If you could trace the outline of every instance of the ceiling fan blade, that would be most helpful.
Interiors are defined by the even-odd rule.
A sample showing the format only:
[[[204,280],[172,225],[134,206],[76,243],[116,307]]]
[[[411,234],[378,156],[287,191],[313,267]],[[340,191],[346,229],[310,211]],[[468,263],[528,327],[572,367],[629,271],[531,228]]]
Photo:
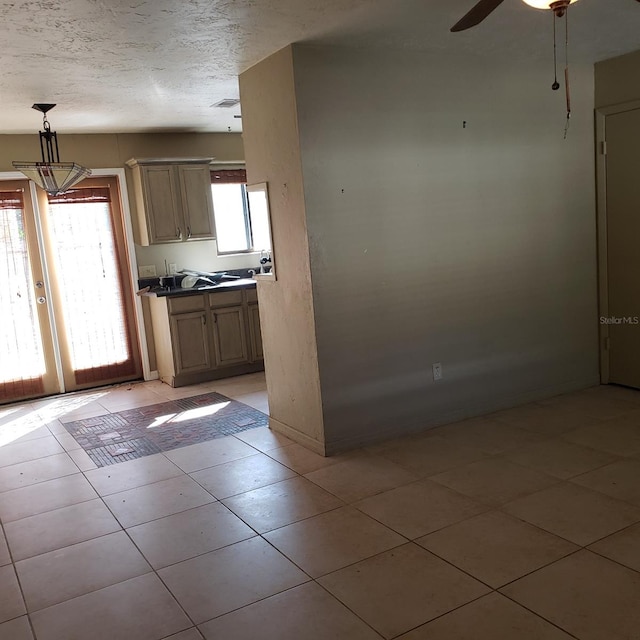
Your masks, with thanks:
[[[477,25],[492,13],[504,0],[480,0],[462,19],[451,28],[451,32],[456,32],[465,30]]]

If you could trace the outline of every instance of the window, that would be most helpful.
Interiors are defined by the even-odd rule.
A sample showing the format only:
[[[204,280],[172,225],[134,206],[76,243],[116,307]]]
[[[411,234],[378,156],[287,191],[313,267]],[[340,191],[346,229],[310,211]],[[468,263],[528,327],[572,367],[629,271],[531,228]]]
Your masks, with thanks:
[[[216,232],[217,248],[219,254],[254,252],[271,249],[270,244],[269,224],[267,215],[261,211],[252,212],[249,206],[246,185],[246,173],[244,169],[226,170],[221,169],[211,171],[211,184]]]

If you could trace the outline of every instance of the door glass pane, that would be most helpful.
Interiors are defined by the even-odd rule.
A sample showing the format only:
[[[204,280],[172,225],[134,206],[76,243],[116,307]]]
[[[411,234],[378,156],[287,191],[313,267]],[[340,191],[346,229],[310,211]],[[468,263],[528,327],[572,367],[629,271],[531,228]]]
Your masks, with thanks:
[[[0,266],[4,281],[0,289],[0,383],[42,378],[46,371],[46,366],[36,309],[35,294],[29,259],[25,230],[23,209],[21,203],[22,195],[18,192],[14,193],[0,192]]]
[[[125,320],[123,298],[112,226],[108,189],[90,189],[96,196],[74,199],[71,193],[49,203],[49,225],[63,312],[72,368],[76,371],[106,367],[130,360],[131,352]],[[98,192],[107,192],[103,198]]]

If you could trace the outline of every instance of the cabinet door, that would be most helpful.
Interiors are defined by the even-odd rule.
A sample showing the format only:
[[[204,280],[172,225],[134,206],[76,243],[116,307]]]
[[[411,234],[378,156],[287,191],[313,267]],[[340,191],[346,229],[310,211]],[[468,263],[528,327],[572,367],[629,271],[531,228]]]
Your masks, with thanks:
[[[150,244],[179,241],[186,232],[178,207],[179,190],[173,165],[151,165],[141,167],[142,180],[145,196],[145,212],[149,233],[149,240]],[[143,212],[138,212],[140,216]]]
[[[175,315],[170,318],[171,334],[176,374],[191,373],[212,369],[212,363],[209,342],[209,336],[207,324],[207,313],[203,311]]]
[[[213,217],[213,209],[211,189],[210,169],[208,165],[178,165],[177,169],[180,183],[182,208],[185,221],[185,239],[211,239],[215,237]]]
[[[251,359],[253,362],[264,359],[261,333],[259,311],[258,304],[249,304],[248,309]]]
[[[249,362],[246,334],[244,310],[242,306],[217,309],[211,312],[214,321],[213,329],[217,366],[226,366]]]

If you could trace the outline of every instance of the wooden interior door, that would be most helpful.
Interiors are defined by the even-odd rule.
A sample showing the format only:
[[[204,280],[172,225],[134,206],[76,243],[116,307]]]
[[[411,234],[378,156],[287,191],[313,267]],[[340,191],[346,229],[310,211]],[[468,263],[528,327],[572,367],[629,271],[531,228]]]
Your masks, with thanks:
[[[640,109],[607,116],[606,125],[607,154],[606,158],[607,266],[608,312],[607,322],[609,331],[609,382],[640,389],[640,160]]]

